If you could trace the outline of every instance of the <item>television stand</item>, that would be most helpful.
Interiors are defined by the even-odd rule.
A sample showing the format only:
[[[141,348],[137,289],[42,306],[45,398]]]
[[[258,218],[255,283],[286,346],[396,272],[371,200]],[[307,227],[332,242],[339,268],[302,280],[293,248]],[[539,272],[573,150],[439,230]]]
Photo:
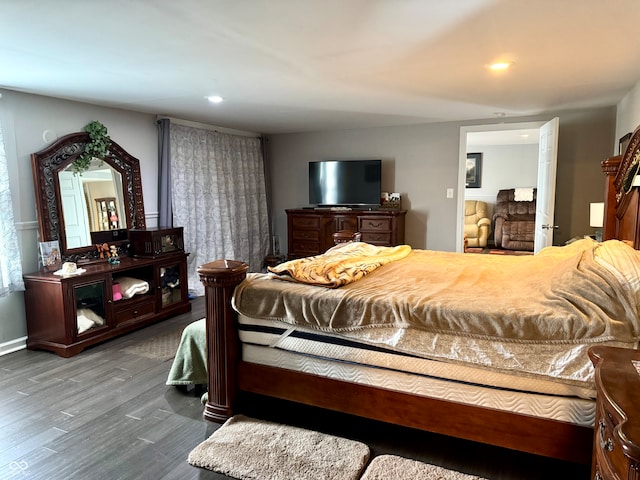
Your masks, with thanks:
[[[312,210],[308,209],[286,209],[288,229],[288,259],[299,258],[321,254],[334,245],[333,234],[342,230],[348,230],[361,233],[361,241],[380,246],[396,246],[404,243],[405,219],[407,210],[333,210],[329,207],[319,207]]]

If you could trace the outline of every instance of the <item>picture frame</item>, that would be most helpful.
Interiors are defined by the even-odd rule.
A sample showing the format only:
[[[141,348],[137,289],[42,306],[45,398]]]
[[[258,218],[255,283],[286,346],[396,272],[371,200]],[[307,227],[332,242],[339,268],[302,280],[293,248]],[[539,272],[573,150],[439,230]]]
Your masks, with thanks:
[[[40,263],[46,271],[55,271],[59,269],[62,262],[61,253],[58,240],[43,242],[39,242]]]
[[[625,135],[619,139],[619,155],[623,155],[629,143],[632,136],[632,132],[630,132]]]
[[[381,203],[379,208],[382,210],[401,210],[401,194],[397,192],[390,193],[386,192],[381,192]]]
[[[467,153],[466,168],[466,188],[481,188],[482,159],[482,153]]]

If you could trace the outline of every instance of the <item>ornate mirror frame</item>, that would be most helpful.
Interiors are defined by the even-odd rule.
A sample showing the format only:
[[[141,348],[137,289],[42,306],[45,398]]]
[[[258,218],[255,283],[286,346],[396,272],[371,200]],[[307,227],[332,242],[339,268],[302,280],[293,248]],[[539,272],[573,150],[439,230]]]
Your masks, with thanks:
[[[66,244],[65,227],[58,178],[58,174],[83,153],[86,145],[89,141],[89,133],[79,132],[63,136],[51,145],[38,152],[31,154],[40,241],[44,242],[58,240],[63,260],[92,260],[98,258],[97,248],[92,245],[78,248],[68,249]],[[102,160],[120,173],[123,180],[123,191],[127,229],[146,229],[139,160],[128,153],[112,139],[107,156]]]

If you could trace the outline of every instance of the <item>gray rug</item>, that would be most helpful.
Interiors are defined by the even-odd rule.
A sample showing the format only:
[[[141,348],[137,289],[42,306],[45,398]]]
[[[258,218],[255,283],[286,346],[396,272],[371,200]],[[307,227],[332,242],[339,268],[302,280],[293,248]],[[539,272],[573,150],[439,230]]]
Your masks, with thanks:
[[[288,426],[237,415],[230,419],[206,440],[191,451],[187,459],[191,465],[208,469],[225,475],[244,480],[358,480],[369,458],[370,452],[368,446],[362,443],[300,428]]]
[[[132,344],[121,349],[122,352],[129,353],[157,360],[164,361],[174,358],[181,338],[182,331],[171,332],[171,333],[155,336],[145,340]]]
[[[407,479],[416,480],[486,480],[481,477],[466,474],[413,460],[391,455],[382,455],[374,458],[363,475],[362,480],[403,480]]]

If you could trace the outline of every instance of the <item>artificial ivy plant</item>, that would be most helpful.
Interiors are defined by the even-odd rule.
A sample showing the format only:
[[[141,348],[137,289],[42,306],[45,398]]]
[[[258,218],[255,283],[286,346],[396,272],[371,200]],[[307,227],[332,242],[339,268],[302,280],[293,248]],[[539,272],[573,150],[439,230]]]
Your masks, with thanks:
[[[74,175],[78,174],[80,175],[89,168],[93,157],[102,160],[107,156],[111,144],[111,140],[107,133],[107,129],[100,121],[93,121],[85,126],[83,130],[89,134],[90,141],[85,144],[84,152],[73,162],[72,166]]]

